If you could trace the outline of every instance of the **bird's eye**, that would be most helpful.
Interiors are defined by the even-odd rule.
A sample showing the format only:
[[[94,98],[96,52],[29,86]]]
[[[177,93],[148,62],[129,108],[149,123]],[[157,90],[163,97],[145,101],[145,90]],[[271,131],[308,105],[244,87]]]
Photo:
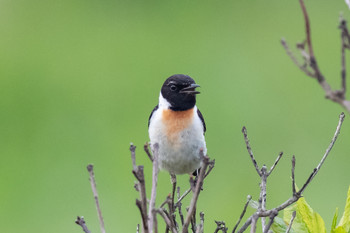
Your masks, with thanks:
[[[177,87],[175,85],[171,85],[170,88],[171,91],[176,91],[177,89]]]

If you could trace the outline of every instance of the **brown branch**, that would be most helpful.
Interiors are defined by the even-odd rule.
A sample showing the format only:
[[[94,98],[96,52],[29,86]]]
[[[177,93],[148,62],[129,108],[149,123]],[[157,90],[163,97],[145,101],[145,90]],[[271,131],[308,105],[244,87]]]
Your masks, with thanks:
[[[241,221],[245,214],[248,206],[252,198],[249,194],[247,197],[247,201],[241,214],[239,219],[233,229],[232,233],[235,233],[236,230]]]
[[[94,175],[93,166],[94,165],[90,164],[87,167],[87,169],[89,173],[90,178],[90,182],[91,186],[95,201],[97,211],[100,225],[101,232],[104,233],[105,233],[105,229],[104,222],[100,206],[98,197],[98,193],[96,187],[96,183]]]
[[[176,208],[174,204],[174,200],[175,196],[176,188],[177,183],[176,176],[175,174],[170,174],[171,178],[171,182],[173,187],[172,188],[172,192],[171,199],[169,205],[169,210],[172,217],[173,215],[173,218],[175,218],[174,215],[175,217],[175,212]]]
[[[204,231],[204,213],[202,212],[200,212],[200,223],[198,227],[197,228],[196,233],[203,233]]]
[[[205,178],[210,174],[215,165],[215,159],[214,159],[210,161],[209,160],[209,164],[208,169],[204,177]]]
[[[206,173],[207,168],[210,160],[208,156],[204,156],[203,154],[203,150],[201,150],[200,153],[200,157],[202,157],[202,166],[200,170],[200,174],[199,174],[195,189],[190,205],[189,210],[187,214],[186,219],[184,223],[182,231],[183,233],[187,233],[188,231],[188,227],[192,218],[197,203],[198,197],[200,193],[203,183],[204,177]]]
[[[307,65],[305,64],[303,65],[299,63],[297,59],[293,53],[290,49],[287,43],[283,37],[281,40],[281,43],[285,50],[287,54],[299,69],[303,71],[306,75],[310,77],[315,78],[315,74],[312,73],[307,69]]]
[[[223,231],[221,232],[226,233],[228,229],[226,226],[225,222],[223,221],[215,221],[216,225],[217,223],[217,227],[214,232],[215,233],[216,233],[220,231]]]
[[[75,222],[76,224],[82,227],[82,228],[85,233],[90,233],[89,229],[87,228],[86,223],[83,216],[81,217],[77,216],[77,218]]]
[[[270,219],[267,225],[265,226],[264,233],[268,233],[271,226],[273,222],[275,217],[278,215],[278,211],[273,211],[270,216]]]
[[[150,152],[149,148],[149,144],[147,141],[144,145],[144,150],[151,161],[152,163],[153,161],[153,157]]]
[[[156,191],[158,179],[159,166],[158,165],[158,152],[159,146],[156,142],[153,146],[153,156],[152,183],[151,197],[150,200],[148,217],[149,219],[148,225],[151,233],[152,232],[153,232],[154,227],[154,223],[156,216],[156,212],[152,210],[156,209],[155,208],[156,195]]]
[[[292,161],[292,192],[294,196],[296,194],[296,190],[295,177],[295,165],[296,159],[295,161],[295,157],[293,154]]]
[[[296,211],[293,211],[292,215],[288,228],[287,227],[286,233],[289,233],[291,229],[293,222],[296,216]]]
[[[182,196],[178,198],[177,203],[176,201],[175,206],[176,206],[180,205],[178,204],[181,203],[182,200],[191,192],[191,188],[189,188],[189,189],[185,191],[185,192]]]
[[[279,161],[282,157],[283,156],[283,152],[280,152],[278,156],[275,161],[275,162],[271,167],[267,175],[268,176],[272,173],[274,169],[277,165]]]
[[[255,159],[252,151],[251,148],[247,134],[247,130],[245,126],[242,129],[242,133],[243,133],[247,149],[254,166],[259,176],[261,176],[261,171],[260,173],[259,167]]]
[[[301,65],[297,60],[293,53],[290,50],[285,40],[282,38],[281,42],[287,54],[297,66],[300,69],[307,75],[313,78],[316,78],[319,84],[323,89],[325,93],[325,97],[341,105],[350,113],[350,101],[345,99],[346,87],[346,81],[345,50],[350,48],[350,36],[347,28],[345,19],[341,16],[339,28],[341,29],[342,48],[341,46],[341,90],[333,90],[321,72],[316,59],[313,48],[311,37],[311,30],[309,17],[303,0],[299,0],[300,5],[304,16],[305,26],[306,44],[308,48],[308,53],[305,49],[303,44],[297,47],[301,49],[301,53],[306,61],[305,65]],[[309,67],[312,71],[308,71]]]
[[[259,217],[260,216],[256,213],[252,215],[251,228],[250,233],[254,233],[256,232],[257,222]]]
[[[182,227],[184,223],[184,217],[182,211],[182,204],[180,198],[180,187],[177,187],[177,197],[178,201],[175,205],[175,209],[177,206],[180,218],[181,223]]]
[[[177,233],[177,231],[175,227],[173,226],[172,226],[170,218],[169,218],[163,209],[154,209],[155,212],[160,214],[163,218],[167,226],[173,233]]]
[[[130,146],[131,157],[132,161],[133,169],[132,171],[135,177],[138,181],[139,182],[136,186],[140,194],[140,198],[141,200],[136,199],[136,204],[139,208],[143,224],[143,231],[144,233],[148,233],[149,231],[148,223],[147,206],[147,200],[145,184],[145,180],[144,175],[143,166],[137,166],[136,163],[135,152],[136,148],[137,147],[132,144]]]
[[[300,190],[292,195],[292,197],[291,197],[283,203],[275,208],[268,210],[263,211],[259,211],[259,209],[251,216],[247,219],[243,226],[239,229],[238,233],[242,233],[244,231],[248,228],[250,224],[256,224],[257,219],[257,215],[259,217],[266,217],[271,216],[274,212],[278,212],[293,204],[294,203],[299,200],[305,190],[312,180],[317,174],[323,164],[329,153],[333,147],[340,132],[341,127],[344,120],[345,114],[341,113],[339,117],[339,119],[337,127],[333,137],[330,144],[321,160],[317,166],[313,171]],[[251,229],[254,229],[255,225],[253,228],[253,225]],[[292,162],[292,167],[293,165],[293,160]]]
[[[333,147],[335,143],[340,132],[341,127],[345,117],[345,113],[341,113],[339,117],[339,121],[335,132],[330,144],[320,162],[318,165],[311,174],[309,178],[305,184],[304,183],[303,187],[297,192],[299,196],[300,195],[303,193],[305,189],[312,180],[317,174],[323,164],[329,153]]]
[[[258,211],[265,211],[266,209],[266,192],[267,178],[268,174],[266,170],[266,166],[264,164],[261,169],[261,178],[260,191],[259,206]],[[263,232],[265,229],[265,218],[263,218],[261,219],[262,227]]]

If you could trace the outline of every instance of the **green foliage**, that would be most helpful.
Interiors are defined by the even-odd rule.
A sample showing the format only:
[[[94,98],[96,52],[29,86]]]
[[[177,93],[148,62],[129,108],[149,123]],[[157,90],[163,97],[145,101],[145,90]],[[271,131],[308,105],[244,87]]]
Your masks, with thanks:
[[[277,217],[272,225],[272,229],[274,233],[284,233],[288,227],[292,217],[292,213],[296,210],[296,216],[292,224],[291,232],[306,233],[326,233],[325,224],[321,216],[310,207],[304,198],[300,198],[296,203],[289,207],[284,210],[284,215],[283,219]],[[350,227],[350,188],[349,186],[345,208],[341,220],[337,226],[338,212],[338,208],[337,208],[333,218],[331,229],[331,233],[349,233]]]

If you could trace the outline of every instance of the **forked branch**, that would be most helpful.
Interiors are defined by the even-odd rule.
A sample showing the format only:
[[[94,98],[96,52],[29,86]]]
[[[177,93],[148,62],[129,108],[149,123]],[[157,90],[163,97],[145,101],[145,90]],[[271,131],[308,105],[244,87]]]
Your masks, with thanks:
[[[333,90],[329,84],[326,80],[319,67],[314,53],[313,46],[311,38],[311,30],[309,16],[304,3],[304,0],[299,0],[300,5],[303,13],[305,25],[305,32],[306,42],[297,44],[297,48],[298,48],[305,62],[304,64],[301,64],[293,53],[290,49],[286,41],[282,38],[281,42],[287,54],[292,60],[300,70],[301,70],[308,76],[317,80],[319,84],[323,89],[325,93],[326,98],[338,103],[342,106],[350,113],[350,101],[346,99],[346,81],[345,50],[350,48],[350,36],[347,28],[346,21],[341,15],[340,20],[339,28],[341,31],[341,82],[341,88],[338,90]]]
[[[305,190],[319,171],[334,145],[337,139],[345,117],[345,113],[340,113],[339,120],[335,132],[330,144],[326,150],[326,151],[319,163],[314,169],[299,191],[297,193],[295,186],[295,158],[293,155],[292,164],[292,196],[287,200],[285,202],[274,208],[266,211],[263,207],[263,200],[260,199],[267,196],[260,196],[259,205],[256,212],[248,218],[241,228],[237,232],[241,233],[247,229],[251,224],[251,233],[256,232],[256,224],[259,218],[270,217],[268,224],[263,224],[263,232],[268,232],[270,227],[273,222],[274,217],[277,216],[278,212],[284,209],[299,200]],[[247,147],[254,166],[256,169],[257,165],[255,159],[253,159],[250,146]],[[247,132],[245,128],[242,129],[247,146],[249,142],[247,135]],[[260,185],[265,187],[261,187],[261,195],[266,193],[266,182]],[[231,233],[234,233],[237,227],[245,212],[244,210],[238,222]],[[260,177],[264,177],[264,165],[260,171]]]

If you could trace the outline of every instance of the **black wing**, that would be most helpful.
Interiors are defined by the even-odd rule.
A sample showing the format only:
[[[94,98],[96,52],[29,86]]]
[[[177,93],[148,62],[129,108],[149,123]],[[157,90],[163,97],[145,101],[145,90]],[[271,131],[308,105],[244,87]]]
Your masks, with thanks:
[[[156,106],[155,106],[150,115],[148,121],[148,126],[149,128],[151,118],[153,114],[159,107],[158,105]]]
[[[203,116],[198,108],[197,109],[197,113],[199,117],[202,122],[204,131],[203,134],[206,132],[206,126]]]

